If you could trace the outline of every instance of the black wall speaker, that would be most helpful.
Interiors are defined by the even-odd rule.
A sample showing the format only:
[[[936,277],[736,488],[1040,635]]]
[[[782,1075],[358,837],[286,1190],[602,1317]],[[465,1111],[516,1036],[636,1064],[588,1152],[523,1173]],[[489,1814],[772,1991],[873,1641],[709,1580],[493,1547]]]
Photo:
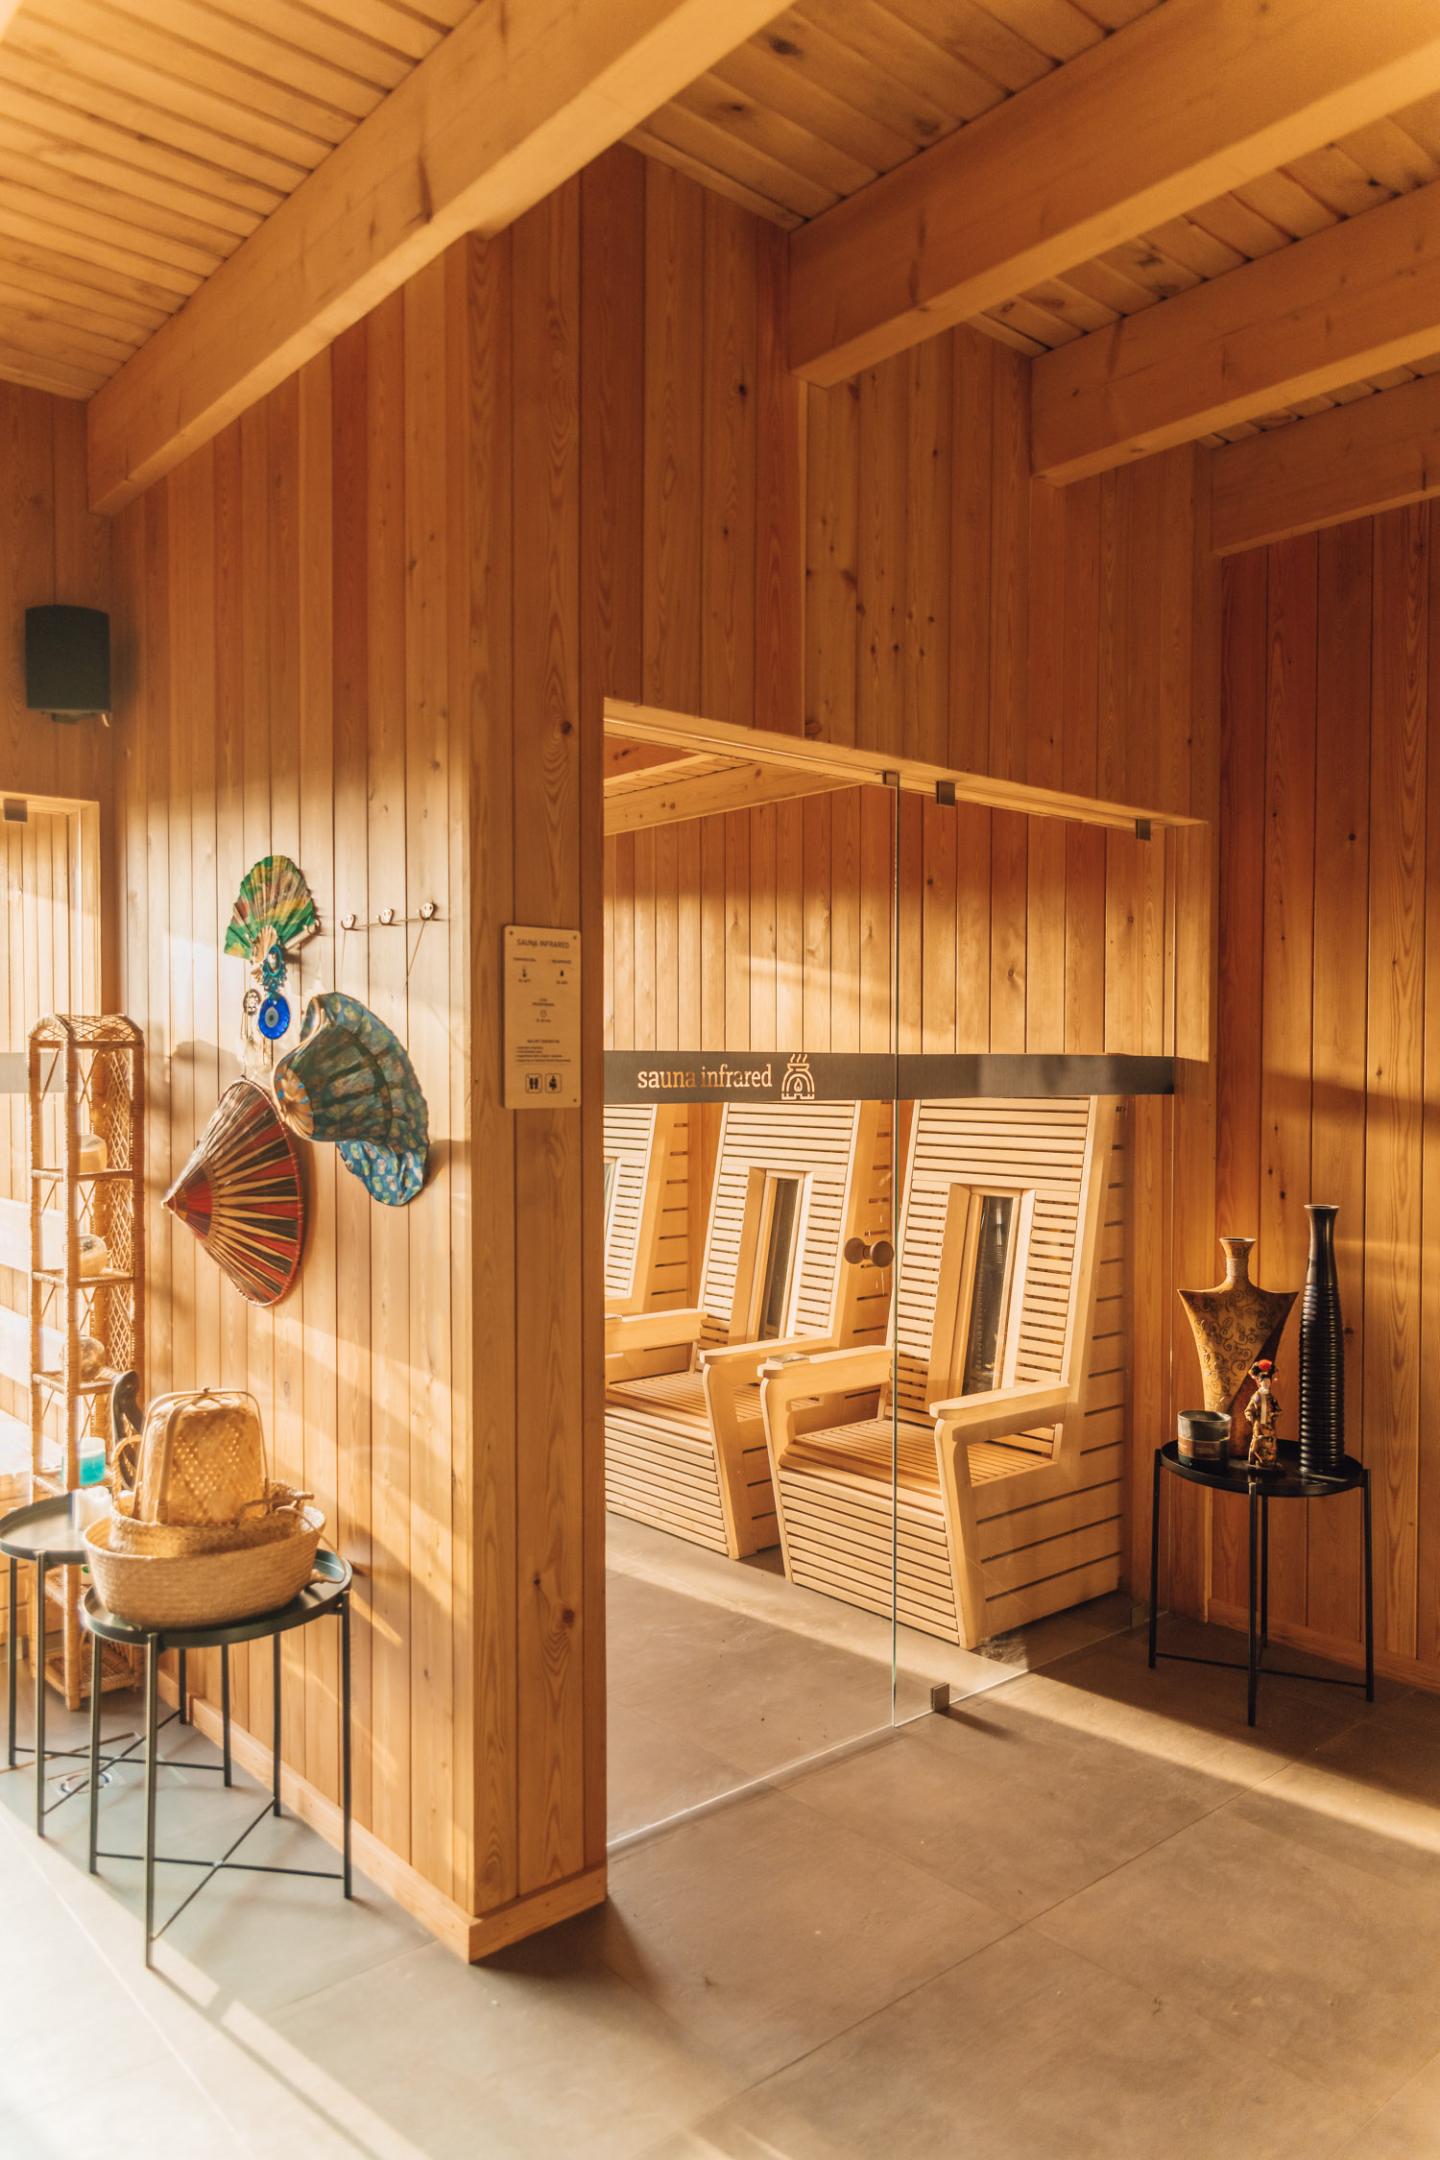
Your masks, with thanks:
[[[72,721],[85,716],[108,715],[111,708],[109,618],[103,611],[71,605],[56,604],[28,608],[25,621],[26,699],[30,709],[48,713],[57,720]]]

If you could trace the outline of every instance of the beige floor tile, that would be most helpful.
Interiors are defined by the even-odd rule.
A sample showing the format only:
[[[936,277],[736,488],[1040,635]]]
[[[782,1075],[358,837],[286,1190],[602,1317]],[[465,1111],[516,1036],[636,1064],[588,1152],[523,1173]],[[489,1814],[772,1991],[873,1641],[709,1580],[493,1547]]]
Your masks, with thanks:
[[[648,1584],[631,1582],[611,1607],[608,1660],[611,1679],[612,1749],[621,1752],[621,1777],[628,1775],[623,1759],[629,1713],[638,1713],[637,1735],[653,1735],[656,1728],[677,1735],[676,1758],[695,1746],[753,1778],[890,1725],[891,1703],[889,1667],[827,1644],[793,1636],[772,1624]]]
[[[245,2151],[237,2135],[183,2068],[168,2057],[137,2063],[94,2080],[73,2072],[65,2096],[51,2110],[21,2113],[19,2120],[24,2143],[4,2149],[33,2160],[145,2160],[220,2160]]]
[[[1002,1940],[854,2028],[685,2133],[656,2146],[654,2160],[975,2160],[1279,2160],[1313,2160],[1356,2121],[1355,2114],[1235,2036],[1184,2009],[1101,1971],[1028,1929]]]
[[[1339,2144],[1332,2160],[1440,2160],[1440,2057],[1436,2058],[1371,2117],[1354,2137]]]
[[[752,1783],[754,1772],[713,1753],[691,1729],[690,1719],[671,1718],[663,1723],[623,1700],[612,1703],[607,1748],[609,1836],[612,1843],[655,1825],[685,1809],[707,1802]]]
[[[1246,1726],[1246,1675],[1188,1663],[1164,1662],[1149,1670],[1143,1632],[1106,1640],[1014,1682],[1002,1697],[1008,1709],[1029,1711],[1061,1728],[1094,1734],[1146,1756],[1203,1771],[1232,1785],[1237,1792],[1257,1785],[1351,1727],[1380,1717],[1381,1705],[1368,1706],[1359,1694],[1279,1678],[1266,1682],[1256,1729]],[[1234,1638],[1220,1630],[1185,1630],[1179,1639],[1221,1657],[1233,1653]]]
[[[593,1935],[608,1963],[668,2015],[689,2040],[750,2078],[763,2076],[993,1939],[1006,1925],[990,1908],[891,1854],[879,1833],[859,1834],[778,1791],[744,1799],[636,1847],[611,1865],[611,1905],[592,1920]]]
[[[933,1872],[1017,1923],[1045,1909],[1231,1799],[1235,1787],[1225,1780],[1082,1731],[1076,1733],[1011,1703],[1007,1690],[971,1700],[950,1716],[927,1718],[869,1749],[805,1775],[785,1788],[799,1802],[866,1835],[882,1837],[887,1852]]]
[[[663,2015],[590,1955],[580,1931],[571,1928],[472,1970],[436,1944],[282,2012],[273,2021],[281,2042],[321,2083],[359,2103],[371,2125],[384,2125],[405,2143],[382,2142],[373,2128],[367,2140],[385,2151],[413,2151],[429,2160],[562,2160],[624,2160],[713,2108],[737,2083],[684,2041]]]
[[[1311,1851],[1376,1875],[1426,1906],[1440,1901],[1440,1727],[1382,1719],[1350,1728],[1237,1804],[1236,1818],[1278,1828]]]
[[[1035,1926],[1113,1974],[1208,2019],[1331,2093],[1375,2105],[1420,2068],[1434,2051],[1435,2032],[1428,2008],[1440,1995],[1440,1892],[1432,1885],[1433,1863],[1418,1855],[1409,1880],[1391,1879],[1297,1836],[1294,1809],[1278,1804],[1226,1810],[1181,1833],[1044,1916]]]

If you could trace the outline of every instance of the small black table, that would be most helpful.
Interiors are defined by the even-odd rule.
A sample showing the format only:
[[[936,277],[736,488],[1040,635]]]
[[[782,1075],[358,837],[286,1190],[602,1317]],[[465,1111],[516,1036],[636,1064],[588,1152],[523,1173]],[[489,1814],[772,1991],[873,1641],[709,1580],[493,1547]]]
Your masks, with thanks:
[[[1148,1661],[1152,1670],[1158,1658],[1220,1666],[1248,1672],[1247,1723],[1256,1725],[1259,1680],[1268,1638],[1269,1503],[1273,1500],[1322,1500],[1359,1489],[1363,1500],[1363,1546],[1365,1673],[1363,1682],[1345,1677],[1266,1667],[1273,1675],[1364,1689],[1366,1701],[1374,1701],[1373,1561],[1370,1473],[1366,1465],[1346,1454],[1335,1477],[1301,1476],[1298,1443],[1280,1441],[1278,1466],[1269,1472],[1251,1468],[1242,1456],[1220,1467],[1182,1462],[1176,1440],[1158,1448],[1154,1456]],[[1162,1471],[1212,1491],[1249,1497],[1249,1594],[1247,1663],[1157,1649],[1157,1632],[1160,1601],[1160,1524]]]
[[[86,1558],[81,1523],[84,1500],[81,1494],[63,1494],[36,1501],[0,1517],[0,1554],[9,1560],[9,1625],[7,1666],[8,1766],[14,1769],[20,1754],[33,1754],[35,1765],[35,1828],[38,1836],[45,1836],[45,1766],[48,1761],[87,1759],[89,1751],[46,1747],[45,1615],[46,1579],[52,1568],[83,1566]],[[28,1562],[35,1567],[33,1639],[35,1646],[34,1746],[28,1747],[17,1740],[18,1652],[18,1575],[21,1564]],[[139,1742],[138,1737],[118,1755],[101,1758],[106,1769],[123,1760]],[[72,1795],[66,1792],[50,1806],[59,1806]]]
[[[145,1869],[144,1957],[149,1966],[154,1940],[154,1885],[156,1864],[199,1866],[205,1874],[160,1929],[160,1935],[222,1869],[340,1881],[346,1900],[352,1896],[351,1643],[350,1618],[351,1567],[335,1553],[319,1551],[311,1581],[288,1605],[262,1615],[211,1627],[146,1630],[108,1613],[92,1589],[83,1600],[80,1619],[92,1638],[89,1852],[90,1873],[97,1873],[100,1858],[143,1861]],[[157,1770],[167,1766],[157,1758],[159,1657],[172,1650],[181,1654],[215,1648],[221,1651],[222,1721],[222,1773],[226,1786],[232,1783],[229,1652],[231,1647],[265,1639],[273,1641],[272,1795],[217,1861],[156,1853]],[[281,1637],[327,1615],[338,1618],[341,1632],[341,1765],[342,1865],[339,1871],[267,1864],[233,1858],[241,1845],[268,1815],[281,1815]],[[144,1854],[101,1851],[98,1844],[99,1686],[102,1639],[136,1649],[145,1656],[146,1825]]]

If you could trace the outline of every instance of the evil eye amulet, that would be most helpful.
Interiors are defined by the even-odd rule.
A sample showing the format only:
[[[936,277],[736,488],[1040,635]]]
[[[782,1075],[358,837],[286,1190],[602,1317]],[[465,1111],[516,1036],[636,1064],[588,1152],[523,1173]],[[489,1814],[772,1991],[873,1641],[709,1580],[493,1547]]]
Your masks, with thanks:
[[[269,996],[261,1003],[257,1017],[257,1024],[262,1035],[266,1040],[273,1041],[284,1035],[291,1024],[291,1011],[288,1001],[284,996],[277,993]]]

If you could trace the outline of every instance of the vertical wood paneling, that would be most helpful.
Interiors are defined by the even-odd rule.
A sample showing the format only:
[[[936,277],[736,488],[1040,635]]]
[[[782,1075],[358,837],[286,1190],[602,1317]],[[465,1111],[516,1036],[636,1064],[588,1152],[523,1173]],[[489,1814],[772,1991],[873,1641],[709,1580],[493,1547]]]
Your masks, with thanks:
[[[584,1861],[584,1508],[581,1340],[581,1176],[579,1120],[572,1114],[536,1110],[521,1121],[516,1131],[516,1209],[525,1234],[517,1243],[516,1324],[531,1383],[517,1399],[519,1606],[518,1654],[520,1880],[536,1887],[578,1872]],[[580,918],[579,799],[579,186],[574,183],[521,220],[513,231],[513,356],[516,420],[513,520],[516,603],[513,618],[515,693],[525,710],[532,753],[515,764],[514,829],[526,837],[515,864],[515,905],[521,922],[574,925]],[[661,616],[668,652],[675,619]]]
[[[1415,506],[1227,562],[1225,588],[1216,1219],[1222,1229],[1260,1221],[1264,1282],[1297,1287],[1304,1276],[1306,1200],[1336,1203],[1341,1294],[1346,1321],[1347,1443],[1370,1463],[1375,1482],[1377,1645],[1382,1666],[1401,1676],[1440,1685],[1440,1488],[1435,1331],[1440,1305],[1433,1198],[1439,1182],[1435,976],[1440,967],[1440,850],[1432,754],[1437,725],[1437,573],[1427,506]],[[1276,1545],[1271,1626],[1305,1646],[1357,1660],[1360,1652],[1361,1578],[1358,1504],[1307,1510],[1306,1538]],[[1229,1619],[1244,1609],[1243,1527],[1217,1515],[1211,1591],[1214,1609]],[[1294,1325],[1281,1366],[1287,1408],[1296,1391]]]
[[[308,1264],[293,1298],[272,1314],[245,1309],[165,1219],[156,1238],[156,1384],[191,1381],[204,1361],[257,1388],[278,1464],[313,1484],[356,1566],[357,1809],[363,1827],[403,1867],[391,1880],[464,1948],[491,1939],[470,1919],[573,1881],[576,1903],[595,1897],[604,1851],[603,1545],[594,1317],[585,1321],[582,1282],[599,1258],[600,1188],[581,1171],[600,1103],[596,1064],[586,1112],[511,1117],[500,1105],[496,1030],[500,929],[509,920],[599,926],[601,835],[581,832],[581,787],[599,787],[600,700],[608,690],[697,704],[705,686],[749,717],[763,651],[798,719],[798,624],[760,623],[761,550],[769,545],[772,618],[799,549],[799,412],[763,374],[781,368],[774,324],[760,337],[760,243],[745,219],[709,216],[699,192],[619,151],[498,241],[456,248],[119,521],[120,576],[137,648],[123,711],[126,993],[152,1038],[154,1180],[158,1188],[232,1069],[244,970],[213,955],[242,868],[274,846],[296,853],[315,883],[324,933],[301,960],[301,992],[326,975],[372,1004],[409,1044],[431,1106],[432,1178],[411,1210],[379,1210],[332,1160],[315,1165]],[[776,1028],[765,997],[753,1013],[724,967],[724,908],[771,943],[821,950],[830,933],[798,876],[783,934],[778,811],[767,854],[738,819],[729,858],[674,834],[617,852],[602,877],[629,922],[606,971],[587,969],[584,993],[598,1037],[602,1000],[643,1025]],[[337,1789],[334,1656],[317,1642],[286,1664],[285,1756],[318,1797]],[[426,933],[337,933],[340,912],[415,911],[433,896],[442,915]],[[268,1660],[237,1662],[236,1711],[263,1739],[271,1710]],[[718,440],[699,422],[694,375],[705,320],[733,334],[707,391]],[[832,847],[829,815],[786,836],[797,864]],[[720,949],[713,952],[698,886],[719,905]],[[651,297],[653,337],[634,336]]]
[[[514,1120],[503,1106],[501,1073],[494,1049],[474,1040],[479,1016],[499,1011],[502,928],[515,909],[513,575],[513,364],[510,338],[494,336],[492,325],[507,320],[513,304],[512,245],[509,235],[464,249],[459,281],[465,331],[455,394],[466,404],[462,438],[468,454],[453,472],[459,524],[452,541],[468,563],[462,606],[452,617],[452,740],[457,758],[473,766],[467,825],[473,898],[460,932],[468,947],[473,1075],[470,1097],[473,1311],[469,1327],[474,1469],[469,1511],[468,1595],[457,1603],[456,1674],[472,1705],[468,1766],[457,1772],[457,1789],[470,1794],[470,1812],[460,1822],[474,1821],[471,1903],[482,1910],[518,1895],[518,1606],[516,1406],[520,1382],[516,1318],[516,1200]]]
[[[1216,1149],[1216,1228],[1220,1234],[1258,1237],[1260,1222],[1260,1150],[1262,1070],[1265,1036],[1254,1020],[1261,1004],[1263,973],[1259,927],[1263,918],[1268,579],[1265,558],[1253,555],[1225,563],[1223,594],[1224,650],[1223,697],[1224,756],[1221,773],[1219,831],[1221,966],[1219,975]],[[1214,1535],[1214,1590],[1224,1600],[1243,1594],[1243,1509],[1226,1505],[1216,1508]],[[1205,1282],[1218,1280],[1220,1254],[1211,1252]]]
[[[1421,1092],[1423,1084],[1423,999],[1428,565],[1428,508],[1419,505],[1376,519],[1373,587],[1370,868],[1365,1227],[1366,1231],[1364,1424],[1382,1539],[1376,1586],[1376,1639],[1388,1652],[1415,1656],[1419,1403]]]
[[[405,893],[433,897],[464,892],[463,868],[452,882],[449,857],[449,510],[447,481],[452,418],[446,394],[447,266],[441,257],[404,289],[405,431]],[[443,1710],[453,1696],[450,1596],[453,1581],[450,1274],[453,1245],[411,1208],[403,1218],[409,1234],[410,1455],[411,1699],[415,1737],[411,1765],[411,1858],[426,1879],[448,1894],[453,1887],[454,1752],[452,1723]],[[407,1044],[418,1069],[427,1072],[427,1110],[438,1133],[452,1133],[449,1051],[453,1005],[449,939],[430,928],[404,935]]]
[[[1364,1104],[1366,1089],[1366,1047],[1355,995],[1355,966],[1364,959],[1369,860],[1369,742],[1372,527],[1363,521],[1318,535],[1315,749],[1315,851],[1309,1193],[1318,1201],[1338,1204],[1337,1249],[1342,1309],[1346,1316],[1346,1424],[1358,1445],[1363,1435],[1365,1208]],[[1308,1524],[1306,1622],[1323,1636],[1356,1639],[1360,1622],[1354,1527],[1341,1510],[1311,1509]]]
[[[1313,947],[1317,548],[1313,534],[1278,547],[1270,563],[1264,796],[1265,826],[1260,964],[1262,1005],[1247,1017],[1251,1026],[1259,1022],[1265,1049],[1261,1075],[1261,1184],[1256,1276],[1266,1284],[1289,1285],[1303,1280],[1308,1240],[1304,1203],[1309,1196]],[[1271,1532],[1272,1595],[1289,1610],[1304,1608],[1306,1510],[1276,1510]],[[1289,1327],[1276,1359],[1276,1391],[1290,1419],[1298,1412],[1298,1329]]]

